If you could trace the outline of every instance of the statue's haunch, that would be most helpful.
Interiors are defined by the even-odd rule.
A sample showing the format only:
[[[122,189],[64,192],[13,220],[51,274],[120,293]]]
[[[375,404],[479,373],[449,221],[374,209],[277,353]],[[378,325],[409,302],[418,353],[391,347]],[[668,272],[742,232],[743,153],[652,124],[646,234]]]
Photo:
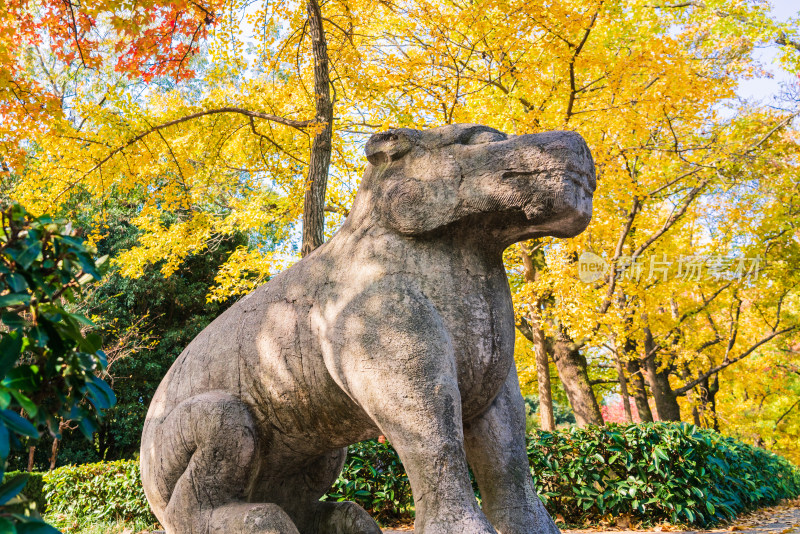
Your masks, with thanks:
[[[141,449],[142,477],[147,498],[168,534],[380,534],[379,528],[364,510],[352,502],[319,502],[341,472],[348,444],[385,434],[397,450],[409,476],[415,503],[417,534],[526,534],[559,532],[536,496],[530,474],[524,438],[525,415],[513,359],[514,321],[511,296],[502,261],[502,250],[515,242],[539,236],[573,237],[590,222],[595,176],[591,155],[581,136],[567,131],[513,136],[479,125],[452,125],[425,131],[396,129],[374,135],[366,145],[368,164],[349,217],[330,241],[232,306],[194,339],[178,358],[157,390],[146,418]],[[471,466],[482,493],[482,507],[477,506],[468,475]]]

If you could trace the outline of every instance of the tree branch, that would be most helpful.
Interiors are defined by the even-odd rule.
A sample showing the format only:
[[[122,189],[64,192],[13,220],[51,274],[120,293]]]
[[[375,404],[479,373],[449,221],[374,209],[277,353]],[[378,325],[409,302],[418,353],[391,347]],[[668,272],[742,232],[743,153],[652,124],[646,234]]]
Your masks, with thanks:
[[[675,395],[682,395],[711,376],[719,372],[729,366],[743,359],[751,354],[754,350],[778,336],[795,330],[799,327],[793,326],[779,331],[773,332],[753,345],[748,349],[737,357],[728,360],[712,368],[695,379],[683,386],[674,390]]]
[[[576,48],[569,65],[570,87],[571,88],[569,100],[565,114],[566,118],[565,122],[568,122],[573,113],[573,107],[577,92],[575,74],[575,63],[579,54],[586,43],[595,23],[600,10],[603,6],[604,0],[600,0],[597,8],[584,34],[582,39]]]
[[[518,331],[527,339],[531,342],[535,341],[534,340],[533,332],[532,328],[530,324],[525,317],[519,317],[519,323],[515,325]]]
[[[779,37],[775,41],[775,43],[784,46],[789,46],[794,48],[800,51],[800,42],[789,39],[785,33],[781,33]]]
[[[799,404],[800,404],[800,399],[799,399],[795,401],[795,403],[791,405],[789,409],[788,409],[776,420],[775,425],[776,428],[785,417]]]
[[[605,300],[600,307],[599,313],[602,315],[606,313],[612,304],[612,298],[616,289],[617,276],[616,263],[622,255],[625,241],[632,227],[640,205],[639,199],[634,197],[632,206],[627,216],[627,221],[620,234],[615,250],[613,258],[611,260],[610,265],[615,268],[610,272],[609,287],[607,291]]]
[[[300,130],[307,128],[313,125],[316,121],[310,120],[298,121],[260,112],[234,107],[225,107],[216,109],[203,111],[192,114],[155,126],[148,130],[130,139],[125,143],[112,151],[104,158],[88,171],[83,174],[85,176],[98,169],[115,155],[149,135],[166,128],[205,116],[224,113],[234,113],[253,118],[258,118],[274,122]],[[56,198],[60,197],[69,187],[60,193]]]
[[[64,0],[64,4],[65,4],[70,14],[71,20],[71,26],[75,36],[75,44],[80,56],[82,65],[85,69],[87,67],[86,62],[84,55],[83,50],[80,43],[80,37],[78,28],[73,7],[71,0]]]
[[[632,255],[632,258],[637,258],[654,242],[670,229],[674,223],[683,216],[693,201],[708,182],[708,179],[704,179],[688,193],[678,211],[673,213],[664,223],[661,228],[637,248]]]

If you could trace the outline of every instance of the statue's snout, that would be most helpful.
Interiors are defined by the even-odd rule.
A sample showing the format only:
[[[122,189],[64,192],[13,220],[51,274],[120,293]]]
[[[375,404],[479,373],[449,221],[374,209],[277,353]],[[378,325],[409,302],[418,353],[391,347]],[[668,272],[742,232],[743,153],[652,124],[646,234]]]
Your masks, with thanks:
[[[524,146],[523,151],[529,153],[523,158],[530,166],[530,171],[535,173],[552,172],[565,175],[567,179],[576,180],[576,185],[582,187],[590,196],[596,189],[596,180],[594,163],[589,148],[581,135],[570,131],[555,131],[542,133],[522,135],[512,138]]]
[[[569,237],[579,234],[587,227],[591,219],[593,194],[596,189],[596,179],[594,163],[589,149],[584,139],[577,132],[557,131],[517,136],[508,141],[518,144],[514,157],[515,161],[509,163],[510,169],[504,172],[504,179],[524,180],[534,193],[522,207],[528,220],[541,224],[544,220],[550,234],[560,237]],[[544,189],[552,196],[549,201],[543,203],[539,193]]]

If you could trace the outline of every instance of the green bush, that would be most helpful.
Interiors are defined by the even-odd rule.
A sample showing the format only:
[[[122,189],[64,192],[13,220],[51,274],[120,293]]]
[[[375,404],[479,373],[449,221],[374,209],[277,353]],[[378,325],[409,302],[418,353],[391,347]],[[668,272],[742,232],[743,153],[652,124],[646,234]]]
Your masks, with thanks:
[[[800,495],[800,469],[783,458],[766,451],[691,425],[651,423],[625,426],[611,424],[605,427],[577,428],[532,434],[527,440],[533,478],[541,498],[552,515],[560,514],[569,523],[592,523],[608,517],[629,514],[645,522],[669,521],[705,527],[750,509]],[[59,526],[125,520],[152,524],[156,522],[148,506],[140,482],[138,461],[118,461],[63,467],[45,474],[43,491],[48,504],[46,517]],[[331,501],[351,500],[357,502],[383,523],[412,516],[413,505],[408,478],[396,453],[388,444],[368,441],[351,446],[341,475],[324,499]],[[34,482],[29,482],[30,491],[29,498],[35,498]]]
[[[396,452],[389,444],[372,440],[351,445],[348,449],[348,455],[342,472],[329,493],[325,496],[324,500],[335,501],[354,501],[366,509],[380,523],[410,517],[413,504],[408,478]]]
[[[605,517],[629,514],[648,522],[668,521],[707,526],[755,507],[773,504],[782,499],[800,496],[800,469],[781,457],[723,436],[715,432],[684,424],[651,423],[627,426],[611,424],[605,427],[575,428],[550,433],[542,432],[529,438],[528,452],[537,489],[548,510],[560,514],[571,524],[597,521]]]
[[[76,522],[83,524],[114,520],[139,521],[154,525],[157,521],[147,503],[140,480],[139,462],[134,460],[123,460],[112,462],[104,462],[74,466],[64,466],[44,475],[44,490],[47,503],[47,519],[62,528]]]
[[[114,520],[137,521],[152,524],[157,522],[148,505],[141,485],[138,461],[116,461],[61,467],[44,475],[44,496],[47,502],[47,519],[62,528],[75,523],[85,524]],[[380,444],[376,440],[352,445],[342,473],[324,500],[351,500],[360,504],[380,521],[388,521],[409,516],[412,499],[408,479],[396,453],[388,444]]]

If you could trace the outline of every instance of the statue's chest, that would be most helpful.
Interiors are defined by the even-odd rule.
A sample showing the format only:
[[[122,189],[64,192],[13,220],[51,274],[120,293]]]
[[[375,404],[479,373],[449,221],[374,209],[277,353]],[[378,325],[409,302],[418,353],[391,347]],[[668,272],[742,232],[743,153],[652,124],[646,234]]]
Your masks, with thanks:
[[[467,419],[483,411],[501,388],[513,366],[514,340],[514,318],[512,301],[504,271],[487,276],[464,277],[450,287],[452,294],[447,305],[440,307],[440,311],[453,341],[464,415]]]

